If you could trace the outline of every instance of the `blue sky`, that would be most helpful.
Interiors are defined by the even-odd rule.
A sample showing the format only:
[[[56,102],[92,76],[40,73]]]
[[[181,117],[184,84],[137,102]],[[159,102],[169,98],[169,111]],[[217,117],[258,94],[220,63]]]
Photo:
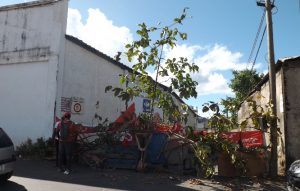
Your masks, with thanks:
[[[137,24],[144,22],[151,26],[161,22],[163,26],[171,23],[174,17],[179,16],[184,7],[189,7],[188,14],[191,18],[187,19],[180,30],[188,33],[188,41],[180,42],[175,50],[167,50],[166,56],[185,56],[200,66],[200,73],[193,76],[199,83],[197,88],[198,92],[198,98],[187,100],[187,103],[200,108],[202,104],[208,101],[219,101],[227,96],[233,96],[228,86],[231,76],[232,69],[242,69],[246,67],[248,59],[261,17],[263,13],[263,9],[257,6],[255,0],[152,0],[69,0],[69,12],[67,33],[76,36],[92,46],[109,55],[114,56],[116,52],[123,49],[123,44],[131,41],[136,38],[135,31],[138,29]],[[300,8],[298,0],[276,0],[276,9],[274,9],[273,21],[275,52],[275,59],[277,60],[281,58],[300,55]],[[267,65],[267,42],[265,37],[255,67],[260,72],[266,72],[268,68]],[[0,5],[5,5],[26,2],[23,0],[1,0]]]

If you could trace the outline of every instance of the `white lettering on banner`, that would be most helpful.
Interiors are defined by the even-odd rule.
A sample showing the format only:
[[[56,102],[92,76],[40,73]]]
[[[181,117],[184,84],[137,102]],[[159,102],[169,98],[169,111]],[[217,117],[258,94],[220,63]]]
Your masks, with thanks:
[[[246,144],[252,144],[257,143],[258,139],[253,137],[245,139],[242,140],[242,142]]]

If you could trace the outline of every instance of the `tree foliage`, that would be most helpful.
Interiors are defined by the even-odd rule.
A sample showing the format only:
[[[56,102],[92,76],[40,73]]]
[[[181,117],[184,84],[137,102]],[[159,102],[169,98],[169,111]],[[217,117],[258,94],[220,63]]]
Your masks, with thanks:
[[[204,136],[201,136],[195,147],[195,154],[200,165],[202,169],[200,171],[204,172],[205,176],[209,177],[214,174],[214,165],[216,161],[220,154],[224,154],[228,155],[231,162],[236,168],[242,174],[246,172],[244,159],[238,154],[241,152],[250,152],[252,151],[257,152],[266,151],[267,147],[246,148],[239,144],[235,144],[227,140],[223,137],[222,133],[238,128],[244,129],[250,126],[258,130],[263,130],[261,131],[267,132],[271,127],[272,122],[279,119],[273,115],[271,108],[271,104],[267,103],[263,105],[258,104],[256,100],[260,100],[263,96],[259,94],[251,96],[245,100],[249,108],[248,112],[244,120],[238,123],[231,117],[226,116],[220,109],[219,104],[213,102],[205,103],[202,110],[204,112],[211,112],[212,114],[209,120],[208,125],[213,131]],[[229,102],[227,107],[232,107]],[[280,133],[279,129],[277,133]]]
[[[172,24],[164,27],[159,26],[151,27],[147,26],[145,23],[139,24],[139,28],[136,32],[139,38],[138,40],[126,45],[126,51],[117,55],[115,59],[119,59],[122,54],[127,58],[129,62],[133,63],[133,71],[127,74],[122,74],[120,78],[121,87],[127,86],[124,88],[107,86],[105,91],[113,91],[114,95],[125,101],[129,101],[138,96],[143,96],[149,98],[151,101],[151,117],[155,106],[161,108],[165,113],[178,119],[182,117],[186,119],[186,111],[188,107],[184,104],[179,107],[173,100],[172,94],[176,93],[180,96],[178,97],[187,99],[191,97],[197,97],[196,87],[198,83],[192,79],[191,74],[197,72],[198,72],[198,66],[193,63],[189,63],[188,59],[183,57],[178,58],[165,58],[164,51],[167,47],[173,49],[179,40],[187,40],[187,34],[183,32],[180,32],[177,26],[182,24],[187,15],[187,9],[185,8],[180,16],[174,19]],[[169,82],[168,87],[160,85],[158,82],[162,79]],[[154,79],[147,73],[152,70],[154,70]]]
[[[234,97],[225,97],[227,98],[221,100],[221,104],[224,106],[225,110],[226,113],[229,114],[233,122],[237,125],[237,113],[239,109],[239,105],[246,99],[252,89],[262,80],[263,76],[264,75],[260,74],[255,70],[244,69],[246,70],[244,70],[239,71],[235,70],[232,72],[233,76],[229,84],[230,89],[231,88],[235,95]]]
[[[254,87],[262,80],[263,76],[264,75],[257,74],[259,73],[255,70],[252,70],[246,69],[244,70],[238,71],[234,70],[232,73],[233,75],[233,79],[231,79],[229,86],[233,91],[235,93],[235,97],[239,102],[243,101]]]

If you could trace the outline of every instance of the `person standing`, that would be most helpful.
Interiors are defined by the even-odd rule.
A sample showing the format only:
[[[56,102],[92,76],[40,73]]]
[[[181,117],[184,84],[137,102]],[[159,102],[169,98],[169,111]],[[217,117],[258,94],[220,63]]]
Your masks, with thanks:
[[[65,112],[63,116],[61,122],[62,123],[59,123],[57,128],[57,132],[59,136],[59,167],[62,172],[67,175],[70,173],[73,152],[74,142],[76,141],[77,133],[76,127],[74,123],[74,122],[71,121],[71,115],[69,112]],[[65,165],[64,162],[64,158],[65,160]]]

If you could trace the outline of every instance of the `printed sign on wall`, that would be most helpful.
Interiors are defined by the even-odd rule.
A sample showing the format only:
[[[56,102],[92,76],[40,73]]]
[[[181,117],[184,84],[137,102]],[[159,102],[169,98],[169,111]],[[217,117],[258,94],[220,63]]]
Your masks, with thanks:
[[[70,98],[65,97],[61,97],[61,112],[71,112],[71,107],[72,99]]]
[[[143,99],[143,112],[150,112],[151,105],[151,101],[148,99]]]
[[[71,113],[74,114],[81,114],[83,113],[84,105],[84,99],[79,97],[72,97]]]

